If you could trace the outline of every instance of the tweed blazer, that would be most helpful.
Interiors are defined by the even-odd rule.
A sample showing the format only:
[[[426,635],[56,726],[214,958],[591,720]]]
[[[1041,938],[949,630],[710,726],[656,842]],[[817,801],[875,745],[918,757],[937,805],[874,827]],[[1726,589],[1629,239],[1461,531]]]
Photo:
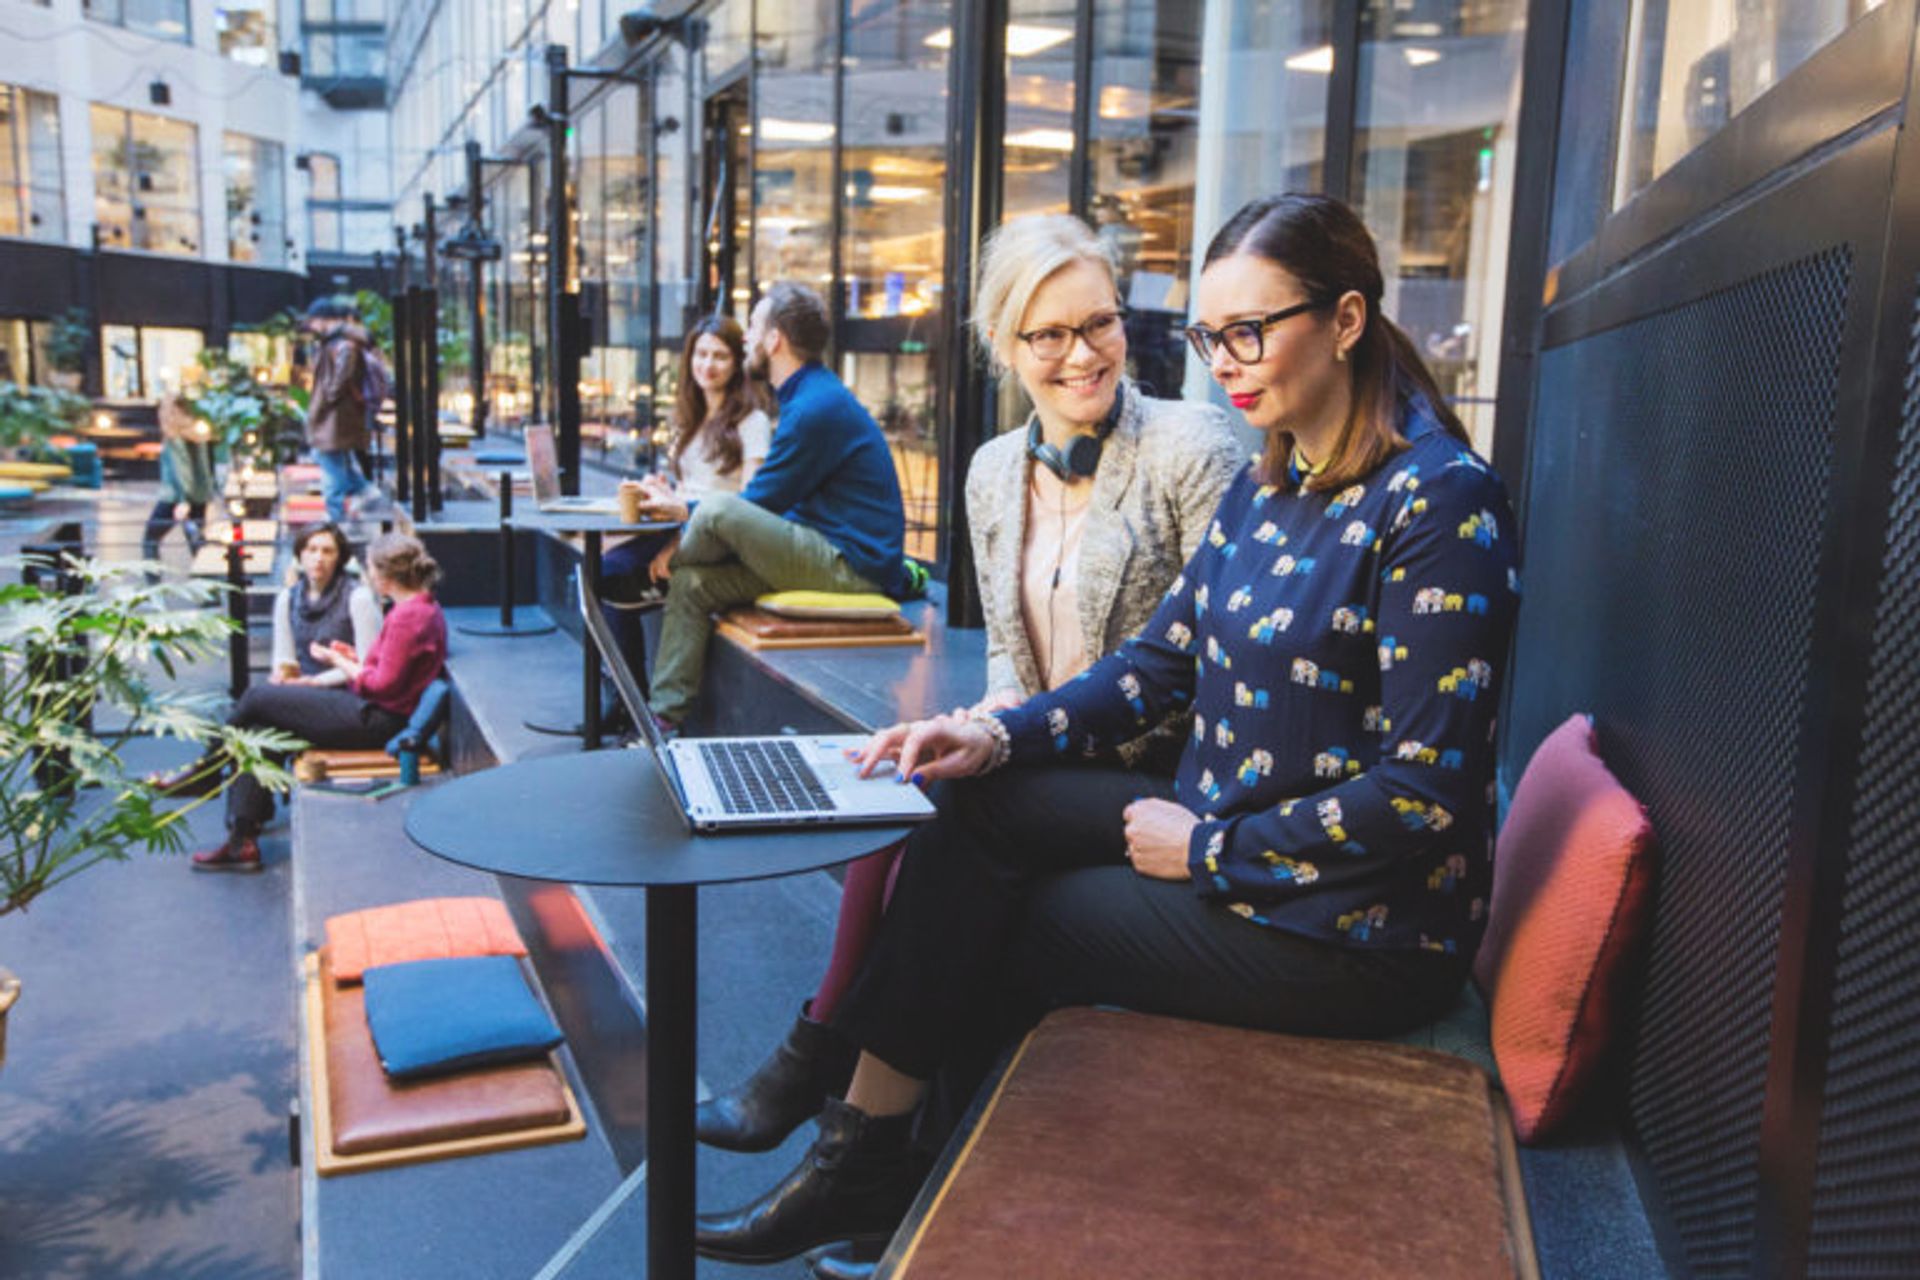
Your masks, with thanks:
[[[1119,418],[1106,440],[1095,476],[1079,555],[1078,612],[1084,650],[1090,661],[1108,653],[1143,627],[1204,535],[1218,502],[1249,457],[1222,410],[1212,405],[1146,397],[1127,379],[1118,388],[1123,401]],[[972,458],[966,484],[967,515],[987,630],[986,691],[1012,690],[1027,698],[1041,690],[1041,676],[1023,617],[1020,583],[1031,460],[1026,455],[1027,423],[982,445]]]

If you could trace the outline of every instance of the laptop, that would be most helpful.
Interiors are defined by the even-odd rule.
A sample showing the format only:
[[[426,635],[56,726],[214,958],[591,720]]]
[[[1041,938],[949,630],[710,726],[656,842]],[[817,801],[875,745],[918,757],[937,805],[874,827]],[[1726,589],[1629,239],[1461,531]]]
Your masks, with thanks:
[[[597,496],[563,495],[560,490],[556,445],[552,425],[528,425],[523,432],[536,507],[542,513],[619,516],[618,498],[611,495]]]
[[[582,617],[606,658],[605,665],[688,829],[701,833],[792,828],[817,825],[889,825],[923,822],[935,816],[935,808],[918,787],[898,783],[891,769],[863,779],[845,752],[865,744],[867,735],[777,735],[762,737],[665,739],[600,610],[583,597]]]

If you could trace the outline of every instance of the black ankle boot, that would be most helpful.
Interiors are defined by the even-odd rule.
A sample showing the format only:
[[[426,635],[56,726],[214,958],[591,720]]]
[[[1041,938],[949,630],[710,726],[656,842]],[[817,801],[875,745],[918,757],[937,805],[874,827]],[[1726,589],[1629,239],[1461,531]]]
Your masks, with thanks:
[[[877,1273],[879,1260],[885,1252],[885,1245],[858,1245],[842,1242],[809,1252],[807,1258],[813,1280],[871,1280]]]
[[[872,1117],[841,1101],[828,1099],[819,1117],[819,1136],[799,1165],[771,1190],[752,1203],[730,1213],[696,1218],[696,1252],[713,1259],[750,1264],[778,1262],[834,1240],[881,1244],[891,1236],[913,1202],[930,1163],[910,1141],[912,1116]]]
[[[742,1152],[763,1152],[778,1146],[798,1126],[817,1114],[827,1098],[841,1096],[850,1080],[858,1051],[829,1026],[809,1019],[804,1008],[782,1043],[738,1089],[700,1104],[696,1116],[697,1139],[713,1147]]]

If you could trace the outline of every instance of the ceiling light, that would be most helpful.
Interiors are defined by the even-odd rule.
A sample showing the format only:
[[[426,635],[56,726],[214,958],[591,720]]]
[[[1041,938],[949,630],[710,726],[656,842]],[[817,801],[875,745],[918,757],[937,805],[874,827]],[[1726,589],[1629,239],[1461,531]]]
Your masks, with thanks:
[[[1009,56],[1018,57],[1030,56],[1048,50],[1073,38],[1071,29],[1044,25],[1013,22],[1008,24],[1005,30],[1006,51]],[[952,27],[943,27],[926,37],[924,43],[927,47],[943,51],[951,49],[953,39]]]
[[[794,121],[777,118],[764,118],[758,122],[759,138],[764,141],[819,143],[829,141],[834,137],[835,126],[829,122]]]
[[[1437,50],[1428,48],[1408,46],[1402,49],[1403,57],[1409,66],[1416,67],[1428,65],[1441,60],[1442,54]]]
[[[1331,44],[1325,44],[1316,48],[1298,53],[1285,59],[1284,65],[1290,70],[1323,74],[1329,74],[1333,71],[1334,56]]]
[[[865,196],[872,201],[893,203],[918,201],[927,197],[930,193],[927,188],[917,186],[876,184],[867,188]]]
[[[1074,136],[1072,131],[1067,129],[1036,127],[1005,135],[1004,142],[1006,146],[1065,152],[1071,152],[1074,148]]]

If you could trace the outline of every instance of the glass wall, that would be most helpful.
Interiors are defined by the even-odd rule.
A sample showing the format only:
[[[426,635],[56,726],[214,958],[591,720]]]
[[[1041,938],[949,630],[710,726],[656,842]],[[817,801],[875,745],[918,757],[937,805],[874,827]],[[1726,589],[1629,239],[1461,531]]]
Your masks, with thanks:
[[[95,187],[95,215],[105,247],[190,256],[200,255],[202,234],[199,200],[196,127],[191,123],[94,104],[91,109],[93,170]]]
[[[17,318],[0,318],[0,382],[12,382],[21,384],[52,385],[54,380],[46,352],[47,322]]]
[[[66,232],[57,99],[51,95],[0,84],[0,235],[55,242],[63,241]]]
[[[1068,212],[1071,197],[1075,106],[1076,9],[1075,0],[1010,0],[1006,58],[1007,82],[1003,172],[1003,216]]]
[[[753,188],[755,283],[760,294],[781,279],[805,283],[829,297],[833,294],[833,143],[836,129],[832,94],[836,25],[834,0],[790,4],[777,0],[761,0],[757,17],[758,51]]]
[[[82,9],[86,17],[148,36],[185,43],[190,43],[189,0],[83,0]]]
[[[950,0],[847,0],[843,38],[844,72],[840,114],[843,131],[840,356],[842,377],[879,423],[893,450],[906,501],[909,554],[931,560],[936,556],[939,519],[938,425],[934,418],[943,297],[946,91],[952,33]]]
[[[680,45],[672,44],[656,64],[654,78],[654,108],[652,120],[653,290],[650,303],[654,326],[649,386],[657,441],[664,441],[665,418],[677,389],[677,363],[688,324],[699,308],[692,234],[695,196],[693,139],[698,121],[690,116],[686,55]]]
[[[223,138],[229,258],[234,261],[276,267],[285,265],[287,245],[284,190],[283,153],[279,144],[228,132]]]
[[[188,329],[105,325],[101,333],[105,398],[116,400],[151,400],[182,389],[199,374],[199,357],[204,347],[204,335],[198,330]]]
[[[1712,135],[1848,25],[1850,18],[1871,7],[1856,0],[1634,0],[1629,21],[1624,102],[1626,110],[1620,134],[1612,202],[1616,208]]]
[[[1184,328],[1195,234],[1195,193],[1203,8],[1180,0],[1133,0],[1095,8],[1094,65],[1089,152],[1092,220],[1114,250],[1120,266],[1122,299],[1127,306],[1130,362],[1140,383],[1159,394],[1176,395],[1185,370]]]
[[[1378,243],[1386,285],[1384,310],[1408,333],[1484,453],[1491,445],[1513,184],[1525,0],[1433,0],[1408,6],[1400,0],[1369,0],[1363,11],[1353,198]]]
[[[603,455],[629,464],[642,449],[645,421],[640,358],[648,348],[646,314],[640,289],[640,269],[647,251],[645,162],[639,150],[641,94],[637,87],[621,85],[600,96],[581,115],[575,134],[579,257],[583,314],[587,317],[581,381],[583,429],[588,439],[599,442]]]

